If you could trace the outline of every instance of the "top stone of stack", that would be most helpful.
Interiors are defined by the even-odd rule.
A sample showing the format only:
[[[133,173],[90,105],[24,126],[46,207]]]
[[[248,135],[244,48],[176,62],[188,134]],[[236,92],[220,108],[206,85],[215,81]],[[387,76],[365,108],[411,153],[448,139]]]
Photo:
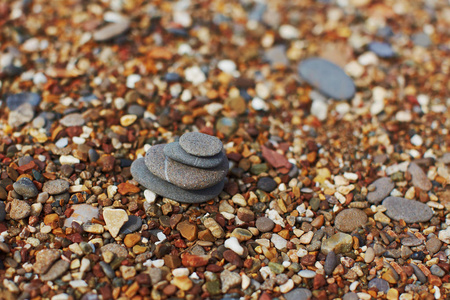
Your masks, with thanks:
[[[221,141],[216,137],[204,134],[197,132],[192,132],[184,134],[180,137],[179,144],[183,149],[185,151],[189,154],[200,157],[204,157],[213,156],[219,154],[222,150],[223,145]]]

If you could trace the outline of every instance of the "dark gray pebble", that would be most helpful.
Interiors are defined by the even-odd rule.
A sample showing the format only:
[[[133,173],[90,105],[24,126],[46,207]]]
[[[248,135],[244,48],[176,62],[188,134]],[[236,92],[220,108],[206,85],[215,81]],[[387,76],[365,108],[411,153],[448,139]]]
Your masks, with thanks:
[[[192,155],[183,150],[183,149],[178,142],[168,143],[164,148],[164,154],[171,159],[181,163],[187,165],[199,168],[212,168],[220,165],[223,160],[227,159],[224,151],[223,151],[216,155],[208,157],[200,157]]]
[[[20,93],[11,95],[7,97],[6,102],[8,108],[12,111],[17,109],[22,105],[26,103],[30,104],[32,107],[36,107],[41,101],[41,97],[39,94],[35,93],[23,92],[25,93]]]
[[[338,261],[336,254],[335,255],[334,251],[330,251],[327,255],[326,260],[325,258],[324,270],[326,275],[331,275],[333,271],[337,265]]]
[[[287,300],[307,300],[311,299],[312,295],[311,291],[307,289],[303,288],[296,288],[289,292],[284,295],[284,298]]]
[[[379,290],[377,291],[383,291],[381,292],[387,293],[390,287],[388,282],[386,280],[379,278],[373,278],[373,279],[369,281],[368,286],[370,288],[375,287]]]
[[[144,158],[140,158],[133,162],[131,166],[131,173],[134,179],[140,183],[143,186],[161,196],[181,202],[188,203],[202,203],[217,197],[223,189],[225,181],[220,182],[214,186],[200,190],[183,190],[183,189],[165,181],[152,174],[147,168],[144,161]]]
[[[392,196],[385,199],[382,203],[386,208],[386,214],[392,219],[398,221],[402,219],[407,223],[426,222],[430,220],[433,216],[433,212],[431,208],[427,205],[417,201],[398,197],[392,197]]]
[[[145,157],[145,163],[149,171],[154,175],[172,184],[184,189],[191,190],[201,190],[216,185],[224,179],[228,172],[228,161],[224,160],[217,167],[206,169],[201,169],[186,165],[173,160],[165,156],[164,153],[165,144],[159,144],[161,145],[156,145],[150,148]]]
[[[128,217],[128,221],[121,227],[120,232],[120,233],[127,234],[134,232],[140,229],[142,225],[142,220],[140,217],[133,215],[129,215]]]
[[[421,271],[419,267],[412,263],[410,263],[410,266],[414,269],[414,273],[420,282],[425,283],[427,282],[427,278],[423,272]]]
[[[277,184],[275,180],[270,177],[263,177],[259,179],[257,183],[257,188],[262,190],[266,192],[272,192],[277,186]]]
[[[375,190],[367,194],[367,198],[368,202],[374,204],[378,204],[389,195],[394,188],[395,186],[394,182],[388,177],[381,177],[373,182],[371,185],[375,188]]]
[[[394,56],[395,54],[390,44],[383,42],[371,42],[368,47],[369,50],[373,52],[378,56],[382,58],[389,58]]]
[[[14,189],[18,194],[28,198],[34,197],[38,195],[38,190],[34,184],[29,178],[23,177],[13,184]]]
[[[6,214],[5,207],[5,203],[2,201],[0,201],[0,222],[3,222],[5,220]]]

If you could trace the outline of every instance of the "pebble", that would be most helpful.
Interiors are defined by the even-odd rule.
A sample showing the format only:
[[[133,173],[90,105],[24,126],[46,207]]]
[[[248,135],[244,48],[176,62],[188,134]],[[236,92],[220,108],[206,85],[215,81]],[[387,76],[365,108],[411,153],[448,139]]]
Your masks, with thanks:
[[[225,248],[232,250],[234,252],[239,255],[243,255],[244,251],[244,249],[240,244],[237,238],[235,237],[231,237],[226,240],[225,240],[224,244]]]
[[[412,183],[414,186],[419,188],[423,190],[423,191],[427,191],[431,190],[432,186],[432,184],[428,178],[425,173],[416,163],[412,162],[413,163],[410,163],[408,167],[408,172],[411,174],[412,178]]]
[[[33,108],[39,105],[41,101],[41,97],[39,94],[35,93],[24,92],[24,93],[13,94],[8,96],[6,99],[6,104],[10,111],[14,111],[16,110],[24,104],[26,103],[30,104]]]
[[[262,177],[258,180],[257,184],[257,188],[262,190],[266,192],[272,192],[278,185],[275,180],[270,177]]]
[[[2,201],[0,201],[0,222],[3,222],[5,220],[6,216],[5,203]]]
[[[107,41],[116,37],[124,33],[129,29],[130,25],[130,21],[127,19],[123,18],[123,19],[116,23],[112,23],[108,24],[93,32],[93,37],[95,41],[102,42]]]
[[[121,228],[128,220],[128,216],[126,211],[122,209],[112,209],[108,208],[103,210],[103,217],[104,219],[109,232],[114,238],[118,235]]]
[[[44,281],[52,281],[62,276],[65,272],[69,270],[70,264],[70,263],[65,260],[61,259],[60,259],[50,267],[50,269],[45,274],[41,276],[41,280]]]
[[[426,243],[426,249],[432,254],[434,254],[440,251],[441,247],[442,247],[442,243],[439,239],[435,237],[431,237]]]
[[[368,218],[366,214],[361,210],[354,208],[345,209],[338,213],[335,219],[335,227],[339,230],[345,232],[351,232],[367,223]]]
[[[426,222],[430,220],[433,216],[433,212],[429,206],[420,202],[399,197],[394,197],[390,196],[383,201],[382,205],[387,208],[386,213],[391,219],[398,221],[402,219],[407,223]]]
[[[376,287],[378,290],[379,291],[386,293],[387,293],[390,287],[388,282],[386,280],[379,278],[373,278],[373,279],[369,281],[368,286],[369,288]]]
[[[424,47],[426,48],[431,46],[432,44],[430,37],[425,33],[417,33],[413,35],[412,35],[411,39],[415,45]]]
[[[338,260],[336,255],[334,251],[330,251],[327,255],[325,260],[324,269],[326,275],[331,275],[333,271],[337,265],[338,264]]]
[[[201,203],[212,199],[216,197],[221,193],[224,186],[224,180],[211,187],[200,190],[185,190],[164,180],[161,179],[150,172],[145,165],[144,158],[139,159],[135,160],[131,166],[131,171],[133,178],[146,188],[161,196],[184,203]]]
[[[338,100],[352,99],[356,91],[355,85],[350,77],[338,66],[324,59],[318,58],[310,58],[301,62],[298,67],[298,72],[303,79],[326,96]]]
[[[76,221],[80,223],[85,223],[89,222],[94,218],[98,218],[99,214],[99,209],[96,207],[92,206],[88,204],[76,204],[71,207],[74,211],[73,212],[69,218],[65,219],[64,226],[69,228],[72,227],[72,221]]]
[[[231,60],[222,60],[218,62],[217,66],[220,70],[224,72],[232,75],[237,69],[236,63]]]
[[[278,250],[281,250],[287,247],[287,240],[282,237],[281,236],[277,234],[273,234],[271,238],[271,241]]]
[[[194,85],[198,85],[206,81],[207,78],[205,74],[201,69],[200,67],[196,66],[191,66],[193,67],[189,67],[184,70],[185,79],[189,82],[193,83]]]
[[[364,259],[365,263],[370,263],[374,260],[375,256],[375,252],[373,248],[371,247],[367,248],[367,249],[365,253]]]
[[[127,257],[128,253],[127,249],[122,246],[119,245],[114,243],[109,243],[111,244],[107,244],[102,247],[101,248],[101,252],[104,253],[108,251],[112,252],[113,253],[119,257]]]
[[[228,270],[225,270],[220,273],[220,278],[222,289],[222,293],[227,293],[230,288],[239,286],[241,283],[241,277],[239,274],[232,272]]]
[[[31,206],[26,202],[21,200],[15,199],[11,202],[10,218],[14,219],[15,220],[20,220],[30,216],[31,212]]]
[[[368,202],[374,204],[378,204],[388,196],[394,188],[395,186],[394,182],[388,177],[381,177],[373,182],[373,183],[369,185],[369,188],[375,189],[367,194],[367,198]]]
[[[51,195],[60,194],[68,191],[70,186],[68,181],[60,179],[56,180],[53,180],[45,182],[42,189],[43,191],[48,193]]]
[[[154,175],[167,182],[187,190],[202,190],[216,185],[224,179],[228,172],[228,160],[224,158],[217,167],[205,169],[197,168],[180,163],[169,158],[164,155],[165,144],[160,145],[156,145],[150,148],[145,157],[145,163],[149,171]]]
[[[284,298],[287,300],[308,300],[312,298],[312,294],[311,291],[305,288],[296,288],[284,295]]]
[[[216,167],[222,163],[226,159],[225,152],[221,151],[220,153],[213,156],[205,157],[200,157],[192,155],[188,153],[180,146],[178,142],[168,143],[164,148],[164,154],[171,159],[180,163],[190,166],[198,168],[212,168]]]
[[[12,185],[15,191],[16,192],[20,195],[21,195],[27,198],[32,198],[37,196],[39,192],[38,191],[38,190],[34,184],[30,179],[26,177],[22,177]]]
[[[61,119],[59,121],[60,124],[67,127],[81,126],[85,124],[85,121],[83,117],[80,113],[73,113],[65,116]]]
[[[61,253],[58,250],[54,249],[44,249],[39,251],[36,255],[36,261],[33,265],[33,270],[38,274],[44,274],[51,267],[53,263],[61,257]]]
[[[143,223],[141,218],[137,216],[133,215],[129,215],[128,217],[128,221],[125,222],[122,226],[120,230],[120,233],[123,234],[127,234],[132,233],[141,229]]]
[[[384,58],[389,58],[394,56],[396,54],[395,53],[392,48],[391,45],[385,42],[372,42],[368,45],[368,49],[373,52],[379,57]]]
[[[323,241],[321,247],[321,252],[326,255],[331,251],[334,251],[336,254],[349,252],[352,248],[353,244],[353,239],[351,235],[339,232],[333,235],[329,238]]]
[[[189,132],[184,134],[180,137],[179,144],[183,150],[184,150],[189,154],[196,156],[202,157],[206,157],[213,156],[219,154],[222,150],[223,146],[221,141],[216,137],[201,133],[197,132]]]
[[[304,278],[314,278],[316,276],[316,272],[315,272],[311,270],[302,270],[297,274],[300,276]]]
[[[8,118],[8,123],[11,127],[16,128],[24,124],[31,122],[34,116],[34,108],[28,103],[23,103],[17,110],[13,111],[10,112]]]
[[[225,136],[227,137],[233,134],[236,130],[238,126],[237,121],[233,118],[223,117],[218,119],[216,123],[216,127],[217,131],[221,133]],[[221,106],[219,110],[223,109],[222,108]]]
[[[441,277],[445,276],[446,272],[441,268],[437,265],[432,265],[430,268],[431,275],[432,274],[436,276]]]

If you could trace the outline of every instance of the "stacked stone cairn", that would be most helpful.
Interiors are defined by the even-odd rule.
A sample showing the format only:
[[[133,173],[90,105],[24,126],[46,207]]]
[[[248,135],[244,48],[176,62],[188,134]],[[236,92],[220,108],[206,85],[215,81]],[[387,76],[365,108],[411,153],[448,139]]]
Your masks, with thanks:
[[[224,151],[222,142],[216,137],[197,132],[184,133],[180,138],[178,142],[174,142],[167,144],[161,144],[153,146],[148,150],[144,158],[140,158],[133,162],[131,166],[131,172],[134,179],[149,190],[161,196],[184,203],[201,203],[212,199],[218,196],[224,187],[225,179],[229,169],[228,160]]]

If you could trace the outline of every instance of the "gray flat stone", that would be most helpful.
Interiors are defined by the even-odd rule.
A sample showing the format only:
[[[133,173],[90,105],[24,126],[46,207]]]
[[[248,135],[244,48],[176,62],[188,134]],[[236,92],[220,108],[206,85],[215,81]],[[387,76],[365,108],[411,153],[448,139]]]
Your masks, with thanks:
[[[165,144],[157,145],[150,148],[145,157],[145,163],[149,171],[158,177],[172,184],[187,190],[198,190],[207,188],[215,185],[222,181],[226,176],[228,172],[228,161],[224,160],[217,167],[206,169],[201,169],[186,165],[173,160],[165,156],[164,153]]]
[[[394,182],[388,177],[381,177],[373,182],[373,183],[370,185],[375,187],[375,190],[367,194],[367,198],[368,202],[374,204],[378,204],[389,195],[394,188],[395,186]]]
[[[7,106],[10,110],[11,111],[16,110],[22,105],[26,103],[30,104],[33,108],[34,107],[38,106],[41,101],[41,97],[40,95],[36,93],[25,92],[23,93],[13,94],[7,97],[6,102]]]
[[[428,178],[426,174],[422,169],[420,166],[413,162],[409,164],[408,168],[408,172],[411,174],[412,178],[412,183],[414,186],[419,188],[425,191],[429,191],[432,187],[432,183],[431,182]]]
[[[68,181],[60,179],[56,179],[58,180],[52,180],[44,183],[42,191],[47,192],[52,195],[59,194],[66,192],[69,190],[69,186],[70,186]]]
[[[195,156],[205,157],[206,156],[213,156],[218,154],[222,151],[223,145],[221,141],[216,137],[205,134],[198,132],[191,132],[183,134],[180,138],[179,143],[182,148],[188,153]]]
[[[202,203],[217,197],[223,189],[225,181],[223,180],[214,186],[200,190],[184,190],[181,188],[165,181],[154,175],[148,170],[145,164],[144,158],[141,158],[134,161],[131,166],[131,173],[134,179],[140,183],[143,186],[161,196],[181,202],[188,203]]]
[[[62,259],[61,259],[54,264],[53,264],[51,268],[45,274],[41,276],[41,280],[44,281],[52,281],[57,279],[62,276],[65,272],[69,270],[70,264],[70,263]]]
[[[289,292],[284,295],[285,299],[288,300],[306,300],[311,299],[312,295],[311,291],[307,289],[303,288],[296,288]]]
[[[318,58],[310,58],[301,62],[298,67],[298,72],[303,79],[326,96],[337,100],[352,99],[356,91],[356,89],[352,79],[338,66],[324,59]]]
[[[427,205],[420,202],[399,197],[392,197],[392,196],[385,199],[381,204],[386,207],[386,214],[392,219],[398,221],[402,219],[407,223],[426,222],[430,220],[433,216],[433,212],[431,208]]]
[[[164,148],[164,154],[171,159],[181,163],[187,165],[199,168],[213,168],[221,164],[224,159],[227,159],[224,151],[222,150],[220,153],[213,156],[205,157],[201,157],[192,155],[188,153],[180,146],[178,142],[168,143]]]

